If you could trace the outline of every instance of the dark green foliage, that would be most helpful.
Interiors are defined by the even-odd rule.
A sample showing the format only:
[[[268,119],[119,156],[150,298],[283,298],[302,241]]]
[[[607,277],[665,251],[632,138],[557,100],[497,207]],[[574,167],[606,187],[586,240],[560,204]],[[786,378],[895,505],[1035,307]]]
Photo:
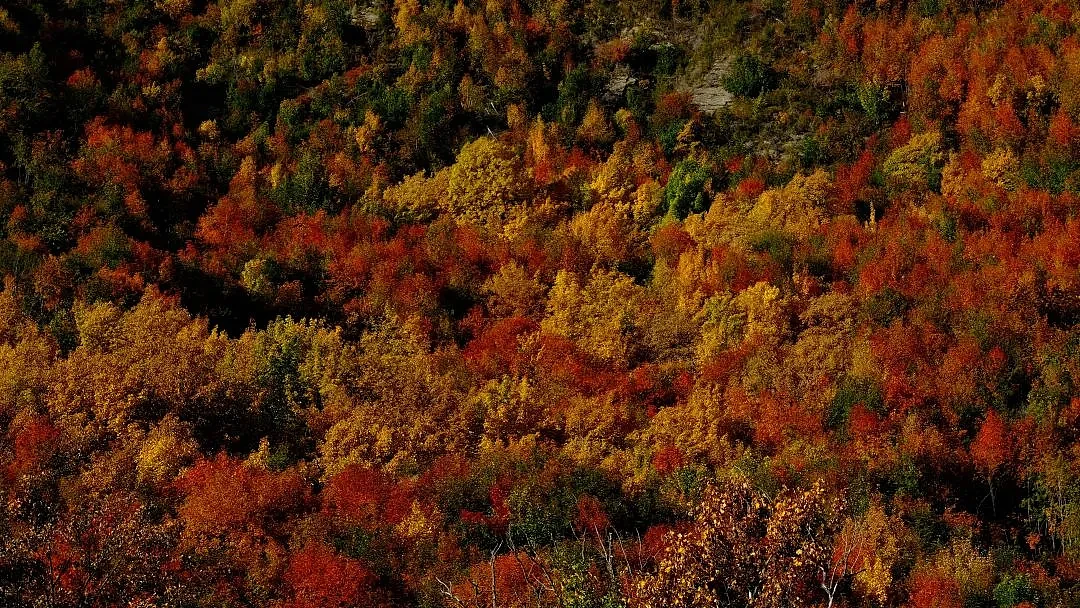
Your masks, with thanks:
[[[790,268],[793,259],[795,239],[789,234],[781,230],[770,229],[759,232],[752,236],[749,244],[752,250],[766,254],[782,268]]]
[[[825,151],[819,139],[815,136],[807,136],[799,142],[797,150],[799,165],[805,169],[819,166],[826,157]]]
[[[693,160],[683,160],[675,167],[670,176],[664,190],[664,203],[667,213],[681,220],[691,213],[700,213],[708,210],[711,200],[709,191],[710,187],[711,175],[706,167]]]
[[[883,396],[879,387],[873,380],[846,376],[838,385],[834,396],[825,415],[825,423],[828,428],[839,429],[845,426],[853,409],[858,406],[876,414],[885,414],[885,409]]]
[[[806,253],[803,260],[806,265],[807,271],[812,275],[818,277],[828,277],[832,271],[832,265],[831,254],[823,238],[814,236],[810,240],[810,251]]]
[[[668,43],[659,46],[656,50],[656,60],[655,73],[659,76],[670,76],[675,74],[679,68],[682,62],[682,51],[675,45]]]
[[[934,224],[942,238],[951,243],[955,242],[957,238],[958,223],[954,215],[950,213],[946,213],[942,218],[935,219]]]
[[[663,151],[668,155],[673,155],[678,143],[677,138],[688,121],[684,119],[676,119],[663,124],[660,128],[656,129],[656,137]]]
[[[733,94],[744,97],[754,97],[774,87],[775,75],[766,63],[753,54],[740,54],[733,60],[728,72],[723,79],[723,86]]]
[[[49,322],[48,327],[49,332],[56,341],[58,346],[62,352],[68,353],[78,345],[79,338],[74,316],[70,308],[61,308],[55,312]]]
[[[864,309],[868,317],[876,324],[880,326],[886,326],[903,316],[911,304],[902,294],[891,288],[887,287],[871,297],[866,301]]]
[[[918,5],[919,14],[923,17],[927,18],[935,16],[943,10],[944,4],[942,0],[919,0]]]
[[[872,82],[867,82],[859,85],[857,89],[857,95],[860,106],[869,118],[876,123],[880,122],[884,117],[887,102],[885,89],[876,83]]]
[[[583,66],[578,66],[569,72],[559,84],[558,89],[558,98],[556,104],[557,120],[561,123],[569,126],[578,124],[584,116],[589,101],[592,96],[592,82],[588,70]]]
[[[1025,602],[1037,602],[1038,597],[1028,577],[1023,574],[1011,574],[1005,576],[999,584],[993,589],[993,598],[997,608],[1011,608]]]

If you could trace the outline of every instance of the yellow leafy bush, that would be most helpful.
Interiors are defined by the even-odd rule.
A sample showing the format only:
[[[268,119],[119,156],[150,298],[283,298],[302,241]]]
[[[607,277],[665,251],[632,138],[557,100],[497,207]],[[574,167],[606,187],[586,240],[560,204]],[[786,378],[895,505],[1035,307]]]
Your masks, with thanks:
[[[882,166],[887,185],[895,189],[911,189],[924,191],[932,185],[929,180],[932,171],[944,162],[944,154],[942,150],[941,134],[935,130],[912,136],[908,143],[892,151],[886,158]]]
[[[528,192],[524,172],[521,167],[518,155],[512,148],[491,138],[481,137],[463,146],[454,164],[447,169],[445,197],[441,201],[443,210],[450,213],[459,220],[483,224],[500,222],[507,219],[514,210],[523,203]]]
[[[190,428],[174,415],[170,413],[151,429],[140,446],[136,458],[136,472],[139,482],[158,486],[171,482],[184,467],[194,461],[198,454],[198,448],[191,436]]]
[[[1010,148],[1004,147],[995,150],[984,158],[981,164],[981,171],[986,178],[1007,190],[1014,190],[1019,184],[1020,161]]]
[[[570,338],[586,351],[599,359],[625,366],[639,343],[640,333],[645,320],[642,314],[644,290],[629,277],[618,272],[597,270],[592,273],[587,284],[583,288],[570,272],[560,271],[549,294],[547,318],[541,324],[545,332]]]

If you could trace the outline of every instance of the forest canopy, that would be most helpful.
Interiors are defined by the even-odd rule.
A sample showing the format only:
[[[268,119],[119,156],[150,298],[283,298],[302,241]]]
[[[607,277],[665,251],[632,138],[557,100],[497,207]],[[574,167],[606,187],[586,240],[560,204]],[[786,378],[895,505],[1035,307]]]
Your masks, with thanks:
[[[989,1],[677,0],[6,0],[0,7],[0,605],[16,608],[276,608],[805,607],[1022,608],[1080,606],[1080,4],[1072,0]]]

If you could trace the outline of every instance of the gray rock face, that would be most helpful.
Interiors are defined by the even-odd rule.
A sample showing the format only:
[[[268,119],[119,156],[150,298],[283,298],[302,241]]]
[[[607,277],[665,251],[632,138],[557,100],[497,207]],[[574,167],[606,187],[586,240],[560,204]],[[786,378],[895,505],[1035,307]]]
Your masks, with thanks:
[[[364,7],[353,6],[349,12],[350,19],[353,24],[369,30],[378,26],[382,18],[382,14],[377,4],[374,3]]]
[[[632,76],[628,66],[620,64],[613,71],[610,78],[606,84],[603,96],[605,101],[610,103],[619,100],[628,86],[638,81]]]
[[[721,82],[730,69],[731,58],[723,58],[716,61],[709,70],[702,77],[699,83],[690,89],[693,102],[702,112],[710,114],[728,105],[734,96],[722,86]]]

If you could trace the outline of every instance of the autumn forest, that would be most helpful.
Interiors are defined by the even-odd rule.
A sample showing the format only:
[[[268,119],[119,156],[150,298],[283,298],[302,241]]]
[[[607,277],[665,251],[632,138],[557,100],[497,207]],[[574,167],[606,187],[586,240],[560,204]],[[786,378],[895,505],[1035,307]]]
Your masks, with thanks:
[[[1023,608],[1080,607],[1080,1],[1053,0],[2,0],[0,25],[0,606],[14,608]]]

